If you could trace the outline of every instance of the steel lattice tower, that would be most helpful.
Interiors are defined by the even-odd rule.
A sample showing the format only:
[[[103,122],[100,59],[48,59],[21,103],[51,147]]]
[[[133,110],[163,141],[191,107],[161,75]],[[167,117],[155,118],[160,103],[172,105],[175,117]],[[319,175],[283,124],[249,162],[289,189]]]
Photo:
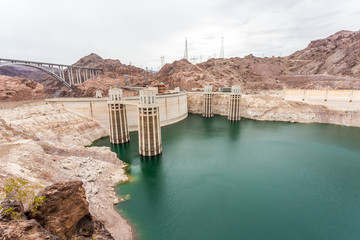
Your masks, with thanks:
[[[220,54],[220,58],[224,58],[224,39],[222,36],[222,40]]]
[[[188,60],[188,52],[187,41],[187,37],[185,40],[185,46],[184,59]]]
[[[162,54],[160,58],[161,60],[161,68],[164,66],[165,62],[165,56],[163,55]]]

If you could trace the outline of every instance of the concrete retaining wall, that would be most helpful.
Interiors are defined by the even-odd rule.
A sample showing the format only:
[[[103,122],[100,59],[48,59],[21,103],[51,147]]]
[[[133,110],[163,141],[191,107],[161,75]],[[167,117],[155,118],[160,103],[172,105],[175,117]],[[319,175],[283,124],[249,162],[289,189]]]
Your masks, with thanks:
[[[284,91],[284,99],[292,101],[299,101],[315,105],[321,105],[325,106],[339,109],[354,110],[360,110],[360,90],[316,90],[292,89],[288,89]]]
[[[61,104],[66,110],[74,112],[81,115],[95,119],[105,128],[109,129],[109,117],[107,103],[107,98],[59,98],[57,99],[48,99],[46,102]],[[175,123],[186,118],[188,114],[187,99],[186,93],[181,93],[177,94],[170,94],[157,96],[157,102],[159,106],[161,126],[164,126]],[[129,128],[130,131],[137,131],[138,123],[138,111],[137,104],[139,101],[139,97],[129,97],[125,100],[131,104],[127,106],[127,113]]]

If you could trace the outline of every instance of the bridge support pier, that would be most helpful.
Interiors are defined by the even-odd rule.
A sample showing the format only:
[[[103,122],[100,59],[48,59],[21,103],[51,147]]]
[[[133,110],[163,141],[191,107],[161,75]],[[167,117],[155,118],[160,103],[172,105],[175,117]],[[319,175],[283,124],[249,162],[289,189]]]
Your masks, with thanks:
[[[109,111],[110,129],[110,142],[114,144],[120,144],[128,142],[130,138],[128,127],[127,118],[126,105],[122,103],[123,98],[123,94],[121,89],[114,88],[109,90],[109,94],[108,107]]]
[[[229,103],[228,116],[228,120],[233,121],[237,121],[241,119],[240,111],[241,97],[241,92],[240,86],[233,86],[231,90],[230,98]]]
[[[208,118],[214,117],[213,116],[213,99],[212,86],[205,86],[204,100],[203,103],[203,112],[202,116]]]
[[[161,135],[160,118],[159,107],[156,103],[156,90],[151,88],[140,91],[140,103],[138,107],[139,111],[139,128],[138,132],[139,144],[139,151],[140,155],[145,156],[154,156],[159,155],[162,151]]]

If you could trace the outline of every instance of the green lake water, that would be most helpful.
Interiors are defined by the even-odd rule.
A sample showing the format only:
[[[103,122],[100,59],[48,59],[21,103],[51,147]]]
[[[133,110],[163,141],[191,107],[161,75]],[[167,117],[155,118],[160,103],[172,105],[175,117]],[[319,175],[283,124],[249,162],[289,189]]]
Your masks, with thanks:
[[[210,119],[206,119],[199,115],[190,115],[187,119],[175,124],[162,128],[163,154],[157,157],[151,158],[141,157],[138,153],[138,141],[137,132],[131,133],[131,142],[124,145],[111,145],[111,149],[116,152],[121,159],[129,164],[127,171],[131,177],[131,181],[117,186],[117,194],[123,197],[130,196],[129,200],[118,205],[117,209],[134,227],[137,239],[173,240],[204,239],[269,239],[280,240],[299,239],[304,240],[314,239],[335,240],[360,239],[360,128],[356,128],[323,124],[300,124],[277,122],[263,122],[244,119],[236,123],[229,122],[226,117],[216,116]],[[109,138],[103,138],[93,144],[99,146],[110,146]]]

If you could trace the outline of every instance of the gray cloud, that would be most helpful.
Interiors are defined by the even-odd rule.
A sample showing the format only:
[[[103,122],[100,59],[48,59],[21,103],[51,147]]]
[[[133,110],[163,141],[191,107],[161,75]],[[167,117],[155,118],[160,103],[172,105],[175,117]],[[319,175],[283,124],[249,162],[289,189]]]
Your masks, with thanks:
[[[206,0],[192,1],[188,0],[176,1],[155,0],[151,1],[139,0],[135,1],[125,0],[121,1],[109,0],[81,0],[73,1],[17,0],[0,2],[0,15],[3,19],[0,34],[0,57],[46,61],[70,64],[85,55],[94,52],[105,58],[118,59],[124,63],[131,62],[135,65],[157,69],[160,64],[160,56],[164,53],[166,62],[171,62],[180,58],[184,52],[184,39],[188,38],[190,56],[203,56],[203,60],[220,52],[221,36],[225,38],[225,57],[243,56],[252,53],[259,56],[287,55],[305,47],[312,40],[326,37],[340,30],[359,30],[360,6],[357,0],[336,1],[332,0],[303,0],[299,1],[287,0]]]

